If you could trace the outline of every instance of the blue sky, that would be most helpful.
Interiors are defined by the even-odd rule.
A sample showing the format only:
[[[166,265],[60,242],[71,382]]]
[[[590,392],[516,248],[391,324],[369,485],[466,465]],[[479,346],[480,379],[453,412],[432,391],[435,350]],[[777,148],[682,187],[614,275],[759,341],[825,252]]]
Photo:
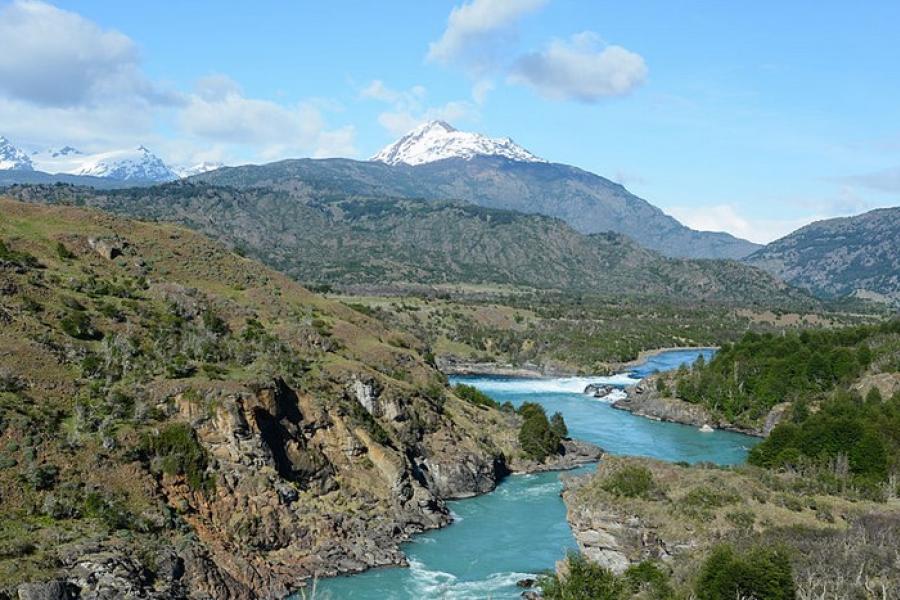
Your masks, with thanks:
[[[294,156],[344,156],[366,158],[420,120],[443,117],[458,128],[511,138],[545,159],[576,165],[624,183],[628,188],[694,227],[727,231],[758,241],[769,241],[811,220],[900,204],[900,2],[595,2],[567,0],[437,0],[401,2],[128,2],[124,1],[0,2],[0,36],[9,47],[0,58],[0,134],[27,148],[70,143],[92,151],[144,143],[173,164],[216,159],[227,163],[260,162]]]

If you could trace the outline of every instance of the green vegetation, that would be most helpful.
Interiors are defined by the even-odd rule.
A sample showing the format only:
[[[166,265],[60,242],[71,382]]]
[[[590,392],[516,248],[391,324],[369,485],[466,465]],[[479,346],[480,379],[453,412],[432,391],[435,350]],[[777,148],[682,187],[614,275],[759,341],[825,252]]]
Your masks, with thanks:
[[[553,416],[557,422],[555,429],[547,417],[543,406],[537,403],[525,402],[519,407],[518,412],[523,418],[518,437],[523,450],[527,456],[542,463],[549,456],[559,453],[560,444],[563,437],[558,433],[566,427],[562,417],[558,412]]]
[[[882,400],[876,388],[872,388],[876,392],[868,394],[865,400],[854,394],[841,391],[822,403],[818,411],[812,413],[806,410],[795,411],[793,421],[780,424],[772,431],[769,437],[751,451],[748,459],[751,464],[769,468],[783,468],[788,467],[815,472],[816,477],[835,489],[855,485],[877,490],[880,483],[887,481],[889,474],[900,472],[900,391],[887,401]]]
[[[660,492],[650,470],[642,465],[625,465],[607,477],[602,484],[603,489],[615,495],[631,498],[643,498],[648,499],[658,496]]]
[[[489,396],[475,387],[460,382],[453,387],[454,392],[457,396],[466,401],[477,406],[483,406],[487,407],[500,408],[499,404]]]
[[[622,578],[618,577],[609,570],[588,561],[580,555],[572,553],[567,558],[566,562],[565,573],[562,577],[555,575],[546,576],[539,581],[539,586],[544,597],[548,600],[619,600],[624,598],[629,584]]]
[[[568,553],[561,575],[555,574],[546,575],[539,579],[538,584],[544,597],[548,600],[626,600],[637,595],[648,600],[667,600],[676,598],[675,593],[669,581],[669,574],[655,562],[647,560],[630,566],[619,576],[576,553]]]
[[[396,197],[404,194],[364,194],[333,189],[312,193],[308,187],[294,189],[257,187],[244,189],[183,182],[145,188],[100,191],[69,186],[17,186],[8,191],[15,197],[33,201],[83,204],[143,219],[174,220],[186,226],[197,228],[232,248],[241,247],[251,256],[325,293],[329,286],[487,284],[594,294],[608,299],[624,297],[663,304],[672,296],[716,306],[815,308],[817,301],[793,288],[785,288],[767,274],[733,261],[714,261],[664,258],[622,235],[611,233],[584,235],[556,218],[453,202]],[[276,242],[271,231],[281,231]]]
[[[896,319],[885,323],[834,329],[810,329],[799,332],[786,332],[782,335],[748,333],[737,343],[724,345],[707,365],[701,361],[690,370],[681,368],[676,376],[676,392],[679,398],[702,405],[733,423],[753,424],[763,418],[775,404],[786,401],[805,402],[822,399],[833,391],[847,386],[873,365],[881,371],[897,370],[900,332],[900,320]]]
[[[736,552],[731,546],[724,545],[714,548],[703,564],[695,587],[696,599],[701,600],[733,600],[737,598],[757,598],[769,600],[794,600],[796,594],[789,557],[785,550],[759,547],[751,549],[743,553]]]
[[[35,268],[39,266],[38,260],[33,256],[25,252],[19,252],[11,250],[4,241],[0,238],[0,261],[6,261],[20,266],[24,268]]]
[[[206,473],[208,461],[205,449],[200,445],[192,428],[185,423],[172,423],[161,429],[158,434],[146,434],[141,448],[144,454],[151,462],[151,468],[157,468],[163,473],[170,475],[183,475],[189,486],[194,490],[212,491],[214,487],[214,479]]]

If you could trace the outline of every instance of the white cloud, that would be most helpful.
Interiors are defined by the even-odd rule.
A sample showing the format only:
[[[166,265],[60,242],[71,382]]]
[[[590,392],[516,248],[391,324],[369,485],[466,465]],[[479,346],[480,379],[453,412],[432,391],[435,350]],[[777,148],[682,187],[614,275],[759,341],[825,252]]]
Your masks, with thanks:
[[[68,107],[103,102],[110,98],[134,100],[138,99],[151,104],[178,102],[177,95],[161,89],[144,76],[140,68],[137,48],[131,39],[119,32],[103,29],[79,15],[36,0],[17,0],[0,9],[0,37],[3,47],[0,57],[0,91],[11,98],[51,107]]]
[[[708,206],[684,206],[670,208],[667,212],[684,224],[693,229],[704,231],[726,232],[741,238],[764,244],[784,236],[809,223],[825,217],[819,216],[811,216],[789,219],[765,219],[751,218],[741,215],[735,206],[727,204]]]
[[[42,149],[53,145],[72,144],[86,151],[99,151],[142,144],[161,149],[163,158],[175,162],[208,159],[238,161],[275,159],[301,155],[355,154],[353,127],[328,128],[322,111],[330,111],[321,98],[289,104],[245,96],[238,83],[224,75],[203,76],[190,94],[168,89],[145,75],[136,43],[123,33],[105,29],[80,15],[37,0],[16,0],[0,8],[0,132],[27,149]]]
[[[444,63],[461,62],[476,70],[482,70],[490,66],[494,59],[498,43],[504,42],[503,38],[508,36],[514,25],[521,17],[542,7],[548,0],[473,0],[453,8],[449,16],[447,26],[440,39],[430,44],[426,60]]]
[[[476,120],[480,117],[476,104],[466,100],[457,100],[434,106],[427,105],[427,91],[423,86],[417,85],[405,90],[396,90],[389,87],[380,80],[374,80],[359,92],[361,97],[376,100],[389,105],[389,109],[379,114],[378,119],[379,124],[394,136],[403,135],[421,123],[435,119],[447,121],[451,123]]]
[[[287,106],[271,101],[246,97],[237,83],[222,74],[201,78],[196,87],[196,92],[190,96],[186,105],[179,113],[179,126],[183,132],[207,141],[255,148],[260,158],[270,160],[287,156],[331,154],[338,151],[354,154],[353,143],[354,131],[351,127],[329,132],[320,110],[310,102]]]
[[[628,94],[645,81],[648,72],[644,59],[638,54],[616,45],[603,45],[598,35],[592,32],[583,32],[570,37],[568,41],[554,40],[541,52],[526,54],[519,58],[514,65],[508,79],[510,83],[528,85],[548,99],[559,100],[573,99],[589,103],[596,102],[603,98]]]

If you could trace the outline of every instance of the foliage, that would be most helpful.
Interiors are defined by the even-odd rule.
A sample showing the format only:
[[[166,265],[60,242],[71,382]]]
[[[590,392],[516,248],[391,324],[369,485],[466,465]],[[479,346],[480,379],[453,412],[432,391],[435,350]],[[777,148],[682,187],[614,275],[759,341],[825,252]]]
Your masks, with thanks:
[[[779,548],[759,547],[753,548],[743,553],[738,553],[730,545],[722,545],[713,549],[702,565],[695,587],[695,593],[698,600],[733,600],[737,598],[754,598],[770,600],[793,600],[796,596],[791,564],[785,550]]]
[[[518,437],[523,450],[533,460],[543,461],[549,456],[559,453],[561,437],[551,426],[544,409],[539,403],[525,402],[520,407],[518,411],[523,418]],[[566,427],[563,421],[562,426]]]
[[[555,412],[550,419],[550,427],[552,432],[561,439],[566,439],[568,436],[568,429],[561,412]]]
[[[200,444],[192,427],[184,423],[172,423],[162,428],[157,434],[149,434],[144,437],[142,448],[145,455],[158,464],[158,468],[164,473],[171,475],[183,475],[191,489],[198,491],[204,490],[209,491],[215,486],[212,478],[206,474],[208,460],[206,451]]]
[[[489,396],[475,387],[467,384],[459,383],[454,386],[453,390],[457,396],[466,401],[477,406],[482,406],[495,408],[499,408],[499,404]]]
[[[57,256],[62,259],[66,260],[70,260],[75,258],[75,254],[68,249],[62,242],[57,242],[55,249]]]
[[[25,268],[35,268],[39,266],[39,262],[35,257],[25,252],[19,252],[10,249],[3,240],[0,240],[0,261],[4,261],[13,263]]]
[[[806,461],[823,468],[845,464],[850,475],[860,483],[885,481],[890,471],[900,469],[900,397],[896,396],[888,401],[882,401],[872,394],[868,401],[863,401],[856,395],[840,391],[822,404],[819,411],[795,416],[794,421],[779,424],[762,443],[752,449],[747,460],[752,464],[768,468],[787,467],[799,467]],[[838,477],[842,474],[832,467],[833,474]]]
[[[548,600],[619,600],[625,598],[631,582],[617,576],[609,570],[587,560],[583,556],[571,552],[567,557],[563,575],[549,575],[540,579],[538,584],[544,597]]]
[[[74,310],[67,313],[60,321],[60,328],[66,333],[74,338],[84,340],[96,340],[102,338],[102,333],[94,327],[88,315],[78,310]]]
[[[660,491],[649,469],[641,465],[625,465],[607,477],[602,484],[603,489],[615,495],[633,498],[644,498],[648,499],[658,496]]]
[[[689,402],[701,404],[732,422],[752,423],[762,419],[775,404],[785,401],[794,401],[819,396],[855,380],[877,357],[871,347],[885,336],[900,334],[900,318],[880,324],[834,329],[808,329],[801,332],[786,332],[782,335],[748,333],[737,343],[724,345],[708,364],[698,364],[689,372],[679,372],[676,388],[678,397]]]

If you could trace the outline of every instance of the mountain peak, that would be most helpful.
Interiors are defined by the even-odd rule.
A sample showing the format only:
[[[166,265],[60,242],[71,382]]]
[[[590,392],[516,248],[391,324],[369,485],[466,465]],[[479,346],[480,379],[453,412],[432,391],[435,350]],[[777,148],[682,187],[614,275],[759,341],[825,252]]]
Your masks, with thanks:
[[[23,151],[15,146],[4,137],[0,135],[0,170],[33,171],[33,166],[30,157]]]
[[[514,142],[509,138],[490,138],[479,133],[463,132],[456,129],[444,121],[432,120],[417,127],[373,156],[370,160],[393,165],[401,164],[418,165],[450,158],[460,158],[469,160],[477,156],[500,156],[514,161],[527,162],[546,162]]]

